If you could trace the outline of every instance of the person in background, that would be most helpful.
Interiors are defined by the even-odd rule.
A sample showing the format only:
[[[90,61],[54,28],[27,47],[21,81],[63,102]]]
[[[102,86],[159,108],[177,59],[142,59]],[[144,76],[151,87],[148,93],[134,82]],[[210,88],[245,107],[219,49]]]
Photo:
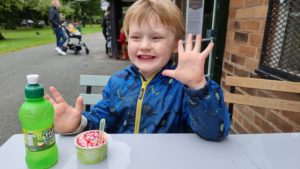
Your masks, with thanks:
[[[118,43],[121,44],[122,58],[121,56],[122,60],[126,60],[128,59],[127,46],[128,42],[127,44],[126,36],[123,30],[121,29],[119,37],[117,40]]]
[[[105,119],[107,123],[105,130],[109,133],[171,133],[194,132],[204,139],[216,141],[220,141],[227,137],[230,127],[230,123],[229,114],[224,99],[221,87],[214,81],[206,78],[204,74],[204,67],[206,58],[212,50],[213,46],[212,41],[201,53],[201,35],[196,35],[195,42],[193,46],[193,35],[189,34],[184,45],[182,39],[185,35],[184,22],[182,14],[176,5],[169,0],[137,0],[128,10],[124,18],[123,29],[128,39],[128,54],[132,65],[112,75],[105,88],[102,93],[103,97],[96,105],[92,107],[90,112],[82,112],[83,104],[82,96],[78,97],[74,108],[68,104],[54,87],[50,87],[50,91],[53,96],[48,95],[44,96],[53,104],[55,110],[54,125],[55,129],[58,133],[69,134],[74,134],[86,130],[98,129],[100,120]],[[173,63],[171,57],[173,53],[178,53],[178,64]]]
[[[52,26],[52,28],[55,34],[56,38],[56,46],[55,50],[60,54],[62,55],[66,55],[66,54],[62,49],[63,44],[64,44],[67,39],[67,37],[63,29],[62,28],[60,14],[58,10],[59,6],[60,8],[60,4],[59,0],[52,0],[52,5],[49,9],[49,20]]]
[[[109,49],[111,46],[111,31],[110,14],[110,6],[108,6],[106,11],[105,12],[102,24],[102,32],[104,37],[106,41],[105,46],[106,54],[109,55],[110,55]]]
[[[68,23],[67,26],[68,31],[72,34],[75,35],[81,35],[80,31],[71,23]]]
[[[81,20],[75,20],[74,25],[77,30],[81,33]]]

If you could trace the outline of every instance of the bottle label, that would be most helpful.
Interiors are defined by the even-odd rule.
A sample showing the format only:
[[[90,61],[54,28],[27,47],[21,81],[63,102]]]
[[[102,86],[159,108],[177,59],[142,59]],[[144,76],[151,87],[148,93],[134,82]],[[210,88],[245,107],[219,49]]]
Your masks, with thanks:
[[[26,150],[34,152],[39,151],[47,149],[53,145],[55,144],[55,133],[53,127],[53,126],[48,128],[40,130],[31,130],[23,129],[24,138],[25,142]]]

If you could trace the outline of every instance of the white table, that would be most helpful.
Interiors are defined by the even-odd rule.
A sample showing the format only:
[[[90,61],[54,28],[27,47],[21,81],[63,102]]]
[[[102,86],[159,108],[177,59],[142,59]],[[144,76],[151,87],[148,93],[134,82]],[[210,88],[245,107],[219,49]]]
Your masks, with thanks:
[[[66,136],[56,135],[56,139],[59,151],[59,162],[52,168],[69,169],[87,169],[91,168],[112,169],[203,169],[300,169],[300,133],[283,133],[279,134],[255,134],[231,135],[222,142],[213,142],[204,140],[193,134],[140,134],[136,135],[132,134],[112,134],[109,144],[108,151],[108,158],[101,163],[93,165],[83,165],[77,160],[76,151],[73,142],[74,137]],[[7,169],[22,169],[26,168],[25,159],[25,148],[22,134],[18,134],[12,136],[0,149],[0,168]]]

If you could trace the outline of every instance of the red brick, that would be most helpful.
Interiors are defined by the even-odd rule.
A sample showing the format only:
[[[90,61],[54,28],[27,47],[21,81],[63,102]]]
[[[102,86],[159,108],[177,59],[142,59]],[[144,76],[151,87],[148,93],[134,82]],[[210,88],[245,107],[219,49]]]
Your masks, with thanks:
[[[257,96],[263,97],[267,97],[270,98],[271,97],[269,92],[265,90],[258,90],[257,92]]]
[[[234,106],[232,118],[233,119],[241,124],[243,123],[243,116],[242,116],[240,111],[239,111],[237,107]]]
[[[262,18],[266,18],[268,10],[268,6],[266,5],[262,5],[264,6],[256,6],[254,9],[254,17]]]
[[[258,127],[264,132],[268,133],[272,132],[276,132],[275,128],[266,121],[259,116],[255,115],[254,116],[254,124]]]
[[[299,125],[300,125],[300,113],[298,112],[284,111],[281,112],[282,116],[285,116],[283,117],[287,118],[292,121]]]
[[[237,42],[242,42],[247,43],[248,39],[248,33],[236,32],[235,32],[234,36],[234,40]]]
[[[242,25],[242,29],[245,31],[258,31],[260,27],[260,23],[259,21],[251,20],[247,20],[243,22]]]
[[[241,77],[249,77],[250,75],[250,73],[244,70],[240,69],[236,67],[234,69],[234,74]]]
[[[266,119],[276,126],[276,127],[285,132],[292,132],[293,130],[293,126],[290,124],[285,120],[281,117],[280,117],[276,114],[271,111],[267,110],[266,117]]]
[[[251,7],[247,8],[237,9],[236,14],[236,18],[242,19],[247,18],[253,18],[255,15],[255,9],[254,7]],[[257,10],[259,10],[258,8]]]
[[[258,67],[259,61],[255,59],[247,58],[246,63],[246,69],[250,71],[253,71],[254,73],[254,69],[255,71]]]
[[[264,18],[265,19],[261,19],[261,22],[260,31],[263,35],[265,31],[266,22],[266,19]]]
[[[294,131],[295,132],[300,132],[300,126],[295,126]],[[300,136],[299,134],[298,136]]]
[[[236,104],[235,107],[242,115],[244,118],[245,119],[247,119],[249,121],[253,121],[254,117],[254,116],[253,112],[249,110],[248,106],[242,105],[240,105]]]
[[[224,65],[223,69],[227,70],[227,71],[232,73],[233,71],[233,66],[227,63],[228,62],[223,62],[223,66]]]
[[[265,116],[266,114],[266,108],[256,107],[253,106],[248,109],[250,109],[255,113],[253,114],[258,114],[263,117],[267,117]]]
[[[257,47],[262,47],[263,39],[263,35],[261,34],[250,34],[249,37],[249,41],[250,45]]]
[[[287,100],[298,101],[300,100],[300,96],[299,94],[291,93],[284,92],[274,91],[269,91],[270,95],[274,97],[275,98],[277,98]]]
[[[240,56],[233,54],[231,56],[231,62],[241,65],[244,65],[245,63],[245,57]]]
[[[269,0],[264,0],[264,4],[267,5],[269,4]]]
[[[226,41],[225,51],[226,51],[230,53],[238,53],[239,51],[239,46],[233,42],[229,41]]]
[[[230,6],[229,4],[230,8],[240,8],[244,6],[245,2],[244,1],[246,0],[231,0],[230,2]]]
[[[234,32],[229,30],[228,30],[226,34],[226,40],[229,41],[233,41],[234,39]]]
[[[256,89],[247,88],[243,88],[243,91],[252,96],[254,96],[256,93]]]
[[[254,6],[263,5],[264,3],[264,1],[260,0],[245,0],[245,5],[248,6]]]
[[[229,134],[239,134],[237,132],[233,127],[233,125],[231,125],[230,132]]]
[[[230,19],[228,20],[233,19],[236,17],[236,9],[232,8],[229,9],[229,15],[228,13],[229,18]]]
[[[230,53],[226,51],[224,53],[224,60],[229,61],[230,61]]]
[[[260,133],[262,132],[258,129],[256,127],[251,121],[245,120],[244,119],[244,124],[243,125],[246,130],[250,132],[248,133]]]
[[[232,26],[233,29],[237,29],[237,30],[241,28],[241,23],[238,21],[233,21]]]
[[[236,130],[236,132],[240,134],[244,134],[248,132],[247,131],[241,127],[238,123],[234,123],[232,127]]]
[[[240,53],[247,57],[255,57],[256,53],[256,47],[249,46],[243,45],[242,44],[239,48],[239,53]]]

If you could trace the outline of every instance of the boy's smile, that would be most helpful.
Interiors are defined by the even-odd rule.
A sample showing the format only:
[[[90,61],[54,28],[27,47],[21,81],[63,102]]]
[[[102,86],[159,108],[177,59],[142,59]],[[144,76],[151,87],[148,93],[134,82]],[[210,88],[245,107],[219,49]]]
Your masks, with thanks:
[[[131,22],[128,36],[128,52],[130,60],[134,65],[138,67],[141,74],[147,79],[156,72],[166,65],[169,60],[171,56],[172,52],[176,52],[175,44],[176,46],[178,42],[175,42],[175,36],[171,30],[168,26],[162,24],[156,17],[150,17],[144,21],[140,25],[135,21]]]

